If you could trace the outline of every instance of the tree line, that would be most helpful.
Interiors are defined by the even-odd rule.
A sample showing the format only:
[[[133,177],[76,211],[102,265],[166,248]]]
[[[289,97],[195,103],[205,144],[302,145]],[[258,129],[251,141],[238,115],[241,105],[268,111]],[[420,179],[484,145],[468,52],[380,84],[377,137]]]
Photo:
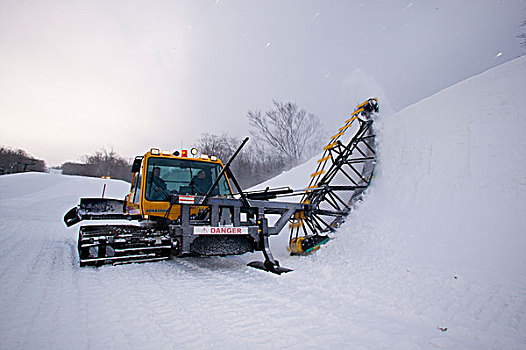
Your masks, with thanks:
[[[269,179],[301,163],[311,157],[321,149],[324,133],[321,122],[317,116],[299,108],[297,104],[290,102],[285,103],[273,101],[273,108],[264,112],[257,110],[248,112],[247,116],[251,128],[249,132],[253,139],[238,155],[231,166],[232,171],[243,188],[247,188]],[[202,133],[197,143],[197,147],[202,153],[216,155],[225,162],[229,159],[242,142],[240,138],[231,137],[226,133],[220,135],[208,133]]]
[[[272,109],[266,111],[254,110],[247,113],[252,139],[242,150],[231,165],[231,169],[242,187],[247,188],[276,176],[308,159],[321,149],[324,134],[320,120],[317,116],[302,109],[297,104],[290,102],[285,103],[274,101]],[[109,177],[127,181],[131,181],[131,160],[120,156],[112,149],[108,150],[103,148],[90,155],[83,156],[79,162],[66,162],[60,166],[63,174],[96,177]],[[227,133],[215,134],[206,132],[201,134],[197,142],[196,146],[201,154],[215,155],[226,163],[241,143],[241,138],[231,136]],[[33,160],[37,163],[26,169],[34,170],[41,166],[42,172],[46,168],[43,161]],[[30,157],[22,151],[17,150],[22,155],[19,159]],[[13,160],[4,163],[13,165]],[[17,164],[22,164],[20,159]]]
[[[278,154],[273,154],[260,149],[257,145],[248,143],[241,151],[231,165],[231,169],[242,188],[247,188],[262,182],[277,175],[290,167],[285,158]],[[202,154],[215,155],[225,163],[227,162],[242,142],[241,138],[231,137],[226,133],[219,135],[207,133],[202,133],[197,143],[197,148]]]
[[[112,149],[108,150],[104,148],[103,149],[96,151],[91,155],[86,155],[82,157],[81,163],[67,162],[61,165],[62,173],[66,175],[77,175],[93,177],[108,177],[131,182],[131,162],[127,159],[120,156]]]
[[[15,149],[7,147],[2,146],[0,149],[0,174],[11,174],[23,172],[33,171],[42,172],[46,171],[46,165],[44,161],[36,158],[30,155],[25,151],[21,149]]]

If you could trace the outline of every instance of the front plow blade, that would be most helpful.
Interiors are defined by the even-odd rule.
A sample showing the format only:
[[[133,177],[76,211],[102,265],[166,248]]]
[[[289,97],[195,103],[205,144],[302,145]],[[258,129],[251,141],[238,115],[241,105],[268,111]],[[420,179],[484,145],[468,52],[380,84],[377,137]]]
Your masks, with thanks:
[[[74,225],[82,220],[78,215],[78,209],[79,208],[75,207],[71,209],[64,215],[64,221],[67,227]]]
[[[78,206],[71,209],[65,214],[64,219],[65,224],[69,227],[83,220],[125,220],[140,219],[140,215],[136,214],[132,214],[125,211],[125,204],[124,200],[103,198],[81,198]]]

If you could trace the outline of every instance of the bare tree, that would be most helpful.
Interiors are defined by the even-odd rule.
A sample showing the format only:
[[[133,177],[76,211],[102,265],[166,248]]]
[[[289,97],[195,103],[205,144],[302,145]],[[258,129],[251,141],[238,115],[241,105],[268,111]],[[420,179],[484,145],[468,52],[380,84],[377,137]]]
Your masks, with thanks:
[[[273,177],[283,171],[287,164],[282,157],[271,152],[267,152],[253,143],[249,143],[242,150],[231,165],[231,169],[242,187],[247,188]],[[231,137],[226,133],[218,135],[207,133],[202,133],[198,141],[197,147],[201,153],[218,156],[224,163],[228,160],[242,142],[240,138]]]
[[[234,138],[229,136],[228,133],[224,133],[221,135],[217,135],[209,133],[202,133],[197,143],[197,147],[201,153],[210,155],[214,155],[218,157],[223,161],[226,161],[235,151],[237,146],[236,145],[238,140]]]
[[[117,153],[112,149],[108,150],[103,148],[91,155],[86,155],[82,157],[82,163],[64,163],[62,166],[62,173],[68,175],[78,175],[95,177],[108,176],[112,178],[121,179],[129,182],[131,179],[131,163],[127,160],[117,155]]]
[[[259,111],[249,111],[247,116],[252,127],[250,133],[257,142],[252,142],[245,146],[232,164],[231,169],[243,188],[247,188],[273,177],[299,163],[320,150],[323,139],[322,134],[321,122],[316,116],[301,109],[294,102],[282,103],[274,101],[274,109],[263,113]],[[241,138],[230,137],[227,132],[220,135],[208,133],[202,133],[197,143],[197,147],[201,153],[217,156],[225,162],[227,161],[241,143]]]
[[[249,111],[247,116],[251,125],[254,129],[250,133],[259,141],[268,146],[275,151],[283,155],[293,166],[298,164],[314,154],[321,144],[322,129],[320,119],[311,113],[307,113],[304,109],[299,109],[296,104],[289,102],[285,103],[274,101],[274,109],[263,113],[260,111]]]

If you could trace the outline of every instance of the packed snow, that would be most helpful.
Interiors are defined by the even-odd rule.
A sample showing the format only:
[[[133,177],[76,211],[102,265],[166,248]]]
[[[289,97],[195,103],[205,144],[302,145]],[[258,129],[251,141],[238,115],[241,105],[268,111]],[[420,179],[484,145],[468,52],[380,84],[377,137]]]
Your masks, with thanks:
[[[247,262],[262,258],[260,253],[233,257],[187,258],[154,263],[79,269],[76,245],[78,227],[66,228],[61,220],[65,212],[78,203],[80,197],[101,196],[103,184],[107,184],[106,197],[123,198],[129,185],[120,181],[35,173],[0,176],[0,349],[134,348],[317,349],[526,349],[526,144],[526,57],[522,57],[455,85],[392,115],[380,114],[375,126],[378,132],[379,159],[374,183],[333,239],[312,256],[290,257],[282,246],[286,231],[271,242],[281,264],[295,271],[279,276],[246,267]],[[285,173],[263,185],[305,187],[313,168],[312,161]]]

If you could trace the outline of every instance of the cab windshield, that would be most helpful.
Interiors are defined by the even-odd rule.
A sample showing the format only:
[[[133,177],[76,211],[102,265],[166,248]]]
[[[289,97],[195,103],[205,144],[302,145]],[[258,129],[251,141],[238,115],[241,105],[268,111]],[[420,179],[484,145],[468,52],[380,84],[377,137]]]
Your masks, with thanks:
[[[160,158],[151,157],[148,161],[147,165],[146,194],[145,198],[150,201],[165,201],[169,199],[170,194],[195,195],[205,195],[208,191],[222,169],[221,164],[198,161],[180,159]],[[230,196],[231,192],[224,174],[212,192],[212,195]]]

